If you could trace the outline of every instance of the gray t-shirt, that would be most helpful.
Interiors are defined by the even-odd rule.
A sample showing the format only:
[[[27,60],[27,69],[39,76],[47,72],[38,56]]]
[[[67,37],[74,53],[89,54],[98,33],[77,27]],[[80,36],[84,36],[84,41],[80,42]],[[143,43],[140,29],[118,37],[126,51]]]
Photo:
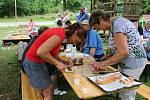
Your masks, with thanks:
[[[112,27],[112,32],[111,32],[109,37],[109,41],[108,45],[110,46],[112,54],[115,54],[116,53],[116,49],[115,45],[114,36],[116,32],[120,32],[126,35],[127,37],[128,44],[129,50],[129,55],[121,60],[120,63],[126,68],[131,68],[131,69],[145,66],[147,61],[146,55],[142,42],[141,44],[140,36],[137,29],[133,23],[127,19],[122,17],[117,17],[114,21]]]

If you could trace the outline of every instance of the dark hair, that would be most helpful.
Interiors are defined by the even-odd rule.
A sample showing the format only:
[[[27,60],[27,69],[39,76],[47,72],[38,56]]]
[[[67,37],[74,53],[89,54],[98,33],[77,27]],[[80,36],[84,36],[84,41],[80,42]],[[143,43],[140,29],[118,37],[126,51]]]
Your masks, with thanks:
[[[90,27],[92,27],[96,24],[100,24],[99,18],[99,14],[97,13],[92,13],[90,17],[89,22]]]
[[[67,38],[71,37],[74,33],[76,31],[77,31],[77,35],[82,39],[85,39],[87,34],[87,32],[83,27],[82,25],[76,22],[76,23],[73,24],[68,27],[67,28],[68,32],[67,30],[66,35]]]
[[[99,18],[101,18],[105,21],[110,21],[110,14],[101,12],[99,12]]]
[[[30,21],[33,21],[31,18]]]
[[[81,7],[84,11],[85,9],[85,7],[81,6],[80,9]]]
[[[65,25],[71,25],[72,24],[70,20],[67,20],[65,23]]]
[[[102,12],[93,12],[90,17],[89,22],[89,23],[91,27],[96,24],[100,24],[100,18],[104,20],[105,21],[110,21],[110,15],[101,11]]]
[[[48,29],[50,28],[46,26],[41,26],[38,30],[38,36],[42,34],[42,33]]]
[[[63,25],[62,20],[58,20],[57,23],[58,26],[62,26]]]

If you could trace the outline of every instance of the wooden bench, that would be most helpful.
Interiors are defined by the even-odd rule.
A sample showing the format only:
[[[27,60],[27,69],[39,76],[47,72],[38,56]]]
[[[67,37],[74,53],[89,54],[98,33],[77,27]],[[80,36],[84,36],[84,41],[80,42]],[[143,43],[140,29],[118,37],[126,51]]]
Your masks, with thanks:
[[[43,100],[43,97],[41,96],[39,91],[35,89],[30,85],[29,80],[27,75],[21,71],[21,80],[22,94],[22,100]]]
[[[137,89],[137,93],[144,97],[146,100],[150,100],[150,87],[146,85],[142,84],[144,85],[142,85]]]
[[[27,75],[21,71],[21,80],[22,94],[22,100],[43,100],[43,99],[38,90],[35,89],[30,85],[29,80]],[[144,97],[146,100],[150,100],[150,87],[143,84],[144,85],[142,85],[137,89],[137,93]]]
[[[27,45],[27,42],[22,42],[21,40],[18,44],[18,52],[17,50],[18,61],[21,62],[22,60],[22,56],[25,49]]]

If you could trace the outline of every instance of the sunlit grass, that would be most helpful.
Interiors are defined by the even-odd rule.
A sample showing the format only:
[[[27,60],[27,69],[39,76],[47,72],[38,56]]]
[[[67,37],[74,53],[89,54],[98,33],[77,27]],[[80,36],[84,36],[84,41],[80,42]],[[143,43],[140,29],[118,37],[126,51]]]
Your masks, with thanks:
[[[29,19],[33,19],[33,21],[38,22],[42,22],[55,21],[55,19],[58,15],[58,13],[48,13],[43,15],[39,15],[25,16],[18,16],[17,19],[17,21],[15,17],[9,18],[0,18],[0,22],[29,22]],[[71,12],[69,12],[70,18],[71,20],[75,20],[75,13]]]

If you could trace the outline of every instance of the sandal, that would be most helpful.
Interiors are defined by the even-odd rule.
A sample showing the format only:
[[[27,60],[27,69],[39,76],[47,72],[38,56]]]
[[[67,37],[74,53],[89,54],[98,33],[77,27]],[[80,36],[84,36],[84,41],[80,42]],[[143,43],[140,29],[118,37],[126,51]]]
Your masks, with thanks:
[[[54,90],[54,95],[61,96],[67,93],[67,91],[61,91],[57,88],[55,89]]]

